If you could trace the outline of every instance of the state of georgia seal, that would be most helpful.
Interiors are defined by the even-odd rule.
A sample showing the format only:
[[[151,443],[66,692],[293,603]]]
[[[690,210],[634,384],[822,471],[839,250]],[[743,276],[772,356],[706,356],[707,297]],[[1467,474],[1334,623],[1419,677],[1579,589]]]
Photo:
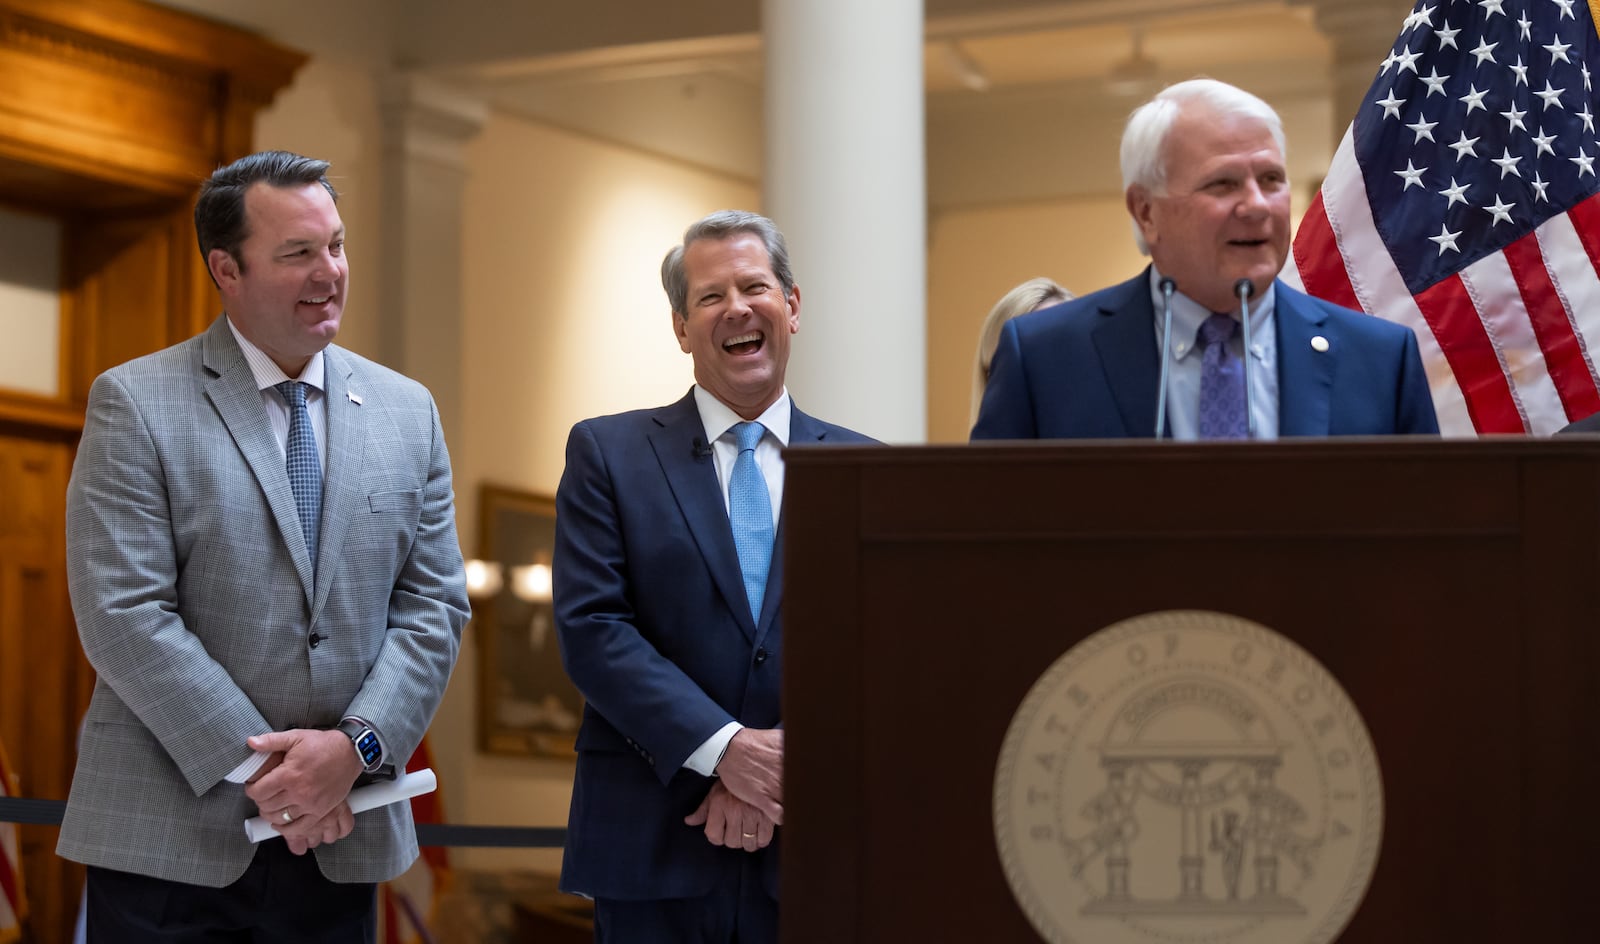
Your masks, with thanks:
[[[1166,611],[1137,616],[1095,632],[1064,654],[1040,676],[1013,717],[997,762],[993,812],[999,858],[1017,902],[1044,941],[1060,944],[1328,944],[1355,913],[1373,875],[1382,835],[1381,780],[1372,742],[1354,706],[1331,674],[1300,646],[1264,626],[1238,617],[1206,611]]]

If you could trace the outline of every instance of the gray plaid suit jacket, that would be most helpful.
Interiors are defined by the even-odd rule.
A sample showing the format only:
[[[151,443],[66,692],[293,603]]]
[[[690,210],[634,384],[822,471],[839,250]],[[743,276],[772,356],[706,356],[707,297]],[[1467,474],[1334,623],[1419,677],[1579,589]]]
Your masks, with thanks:
[[[455,525],[449,460],[433,398],[416,382],[335,346],[325,349],[328,459],[315,581],[285,468],[252,373],[222,317],[200,336],[108,371],[92,384],[84,433],[67,493],[68,580],[80,638],[97,675],[57,852],[77,862],[217,888],[242,876],[254,853],[241,825],[256,807],[226,775],[250,755],[245,738],[272,730],[328,726],[353,713],[379,727],[390,756],[402,762],[416,749],[438,705],[456,658],[468,608]],[[350,837],[314,850],[323,875],[340,882],[382,882],[402,872],[418,854],[408,803],[359,814]]]

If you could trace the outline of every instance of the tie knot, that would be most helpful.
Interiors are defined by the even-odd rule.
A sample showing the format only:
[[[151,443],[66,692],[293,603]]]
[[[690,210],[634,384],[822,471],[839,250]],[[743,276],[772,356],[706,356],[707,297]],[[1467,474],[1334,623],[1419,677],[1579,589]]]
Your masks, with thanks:
[[[1200,326],[1200,338],[1203,347],[1210,347],[1219,343],[1224,343],[1231,339],[1238,329],[1238,324],[1230,315],[1213,313]]]
[[[306,383],[298,381],[284,381],[275,385],[275,389],[287,405],[293,410],[306,405]]]
[[[761,423],[753,421],[747,421],[736,424],[733,428],[739,452],[751,451],[755,449],[765,432],[765,428]]]

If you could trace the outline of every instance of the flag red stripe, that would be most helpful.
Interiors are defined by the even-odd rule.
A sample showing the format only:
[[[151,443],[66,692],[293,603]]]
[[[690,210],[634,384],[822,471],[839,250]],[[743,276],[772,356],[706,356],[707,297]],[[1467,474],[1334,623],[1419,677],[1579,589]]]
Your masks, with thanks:
[[[22,906],[20,885],[9,857],[4,851],[0,849],[0,893],[8,902],[12,913],[19,916],[22,914]]]
[[[389,888],[385,885],[381,890],[384,936],[383,944],[403,944],[402,929],[397,909],[395,905]]]
[[[1600,397],[1570,320],[1548,271],[1536,235],[1530,233],[1507,246],[1502,252],[1515,280],[1535,336],[1543,353],[1547,369],[1569,419],[1582,418],[1600,410]]]
[[[1508,381],[1495,350],[1458,275],[1452,275],[1414,297],[1461,387],[1467,409],[1476,430],[1481,433],[1523,433],[1525,429]]]
[[[0,844],[0,894],[7,902],[12,915],[20,919],[25,913],[19,862],[13,862],[4,844]],[[3,744],[0,744],[0,796],[10,796],[16,792],[7,755]],[[0,831],[9,830],[14,832],[17,826],[7,823],[0,823]]]
[[[1304,215],[1292,247],[1295,260],[1307,293],[1348,308],[1361,309],[1334,236],[1321,193],[1318,192]]]

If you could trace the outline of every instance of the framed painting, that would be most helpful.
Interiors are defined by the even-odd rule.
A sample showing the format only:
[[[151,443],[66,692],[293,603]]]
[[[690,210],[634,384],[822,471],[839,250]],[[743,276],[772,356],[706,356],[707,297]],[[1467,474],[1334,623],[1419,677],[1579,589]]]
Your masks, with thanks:
[[[469,563],[469,586],[475,587],[473,624],[479,648],[478,682],[479,694],[478,740],[481,751],[493,754],[571,758],[584,701],[563,670],[555,629],[551,596],[551,571],[555,524],[554,498],[486,483],[480,493],[479,560]]]

